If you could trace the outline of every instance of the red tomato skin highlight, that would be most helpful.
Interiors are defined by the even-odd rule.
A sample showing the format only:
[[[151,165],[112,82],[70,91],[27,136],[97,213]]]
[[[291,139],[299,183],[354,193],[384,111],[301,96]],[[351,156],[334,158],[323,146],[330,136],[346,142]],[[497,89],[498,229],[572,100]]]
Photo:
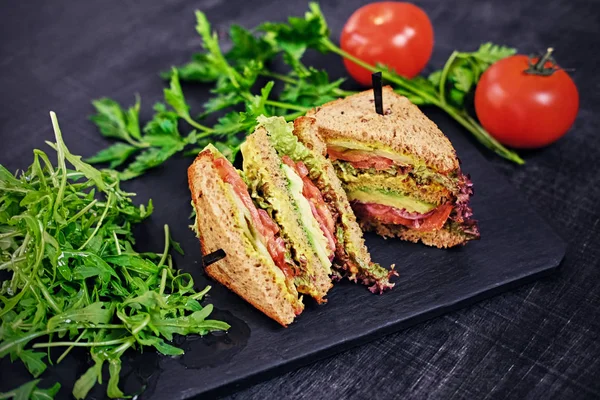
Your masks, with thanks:
[[[499,61],[484,72],[477,86],[475,94],[475,109],[481,124],[490,134],[503,144],[516,148],[536,148],[548,145],[556,141],[568,131],[575,121],[579,106],[579,96],[577,86],[565,71],[559,70],[548,76],[534,75],[524,72],[528,67],[528,55],[515,55]],[[550,62],[545,67],[551,67]]]
[[[364,6],[355,11],[347,21],[341,35],[341,48],[345,51],[372,65],[379,63],[384,64],[393,69],[399,74],[408,78],[413,78],[421,72],[428,62],[433,51],[434,33],[430,19],[422,9],[411,3],[399,2],[376,2]],[[371,86],[371,72],[344,58],[345,66],[351,76],[360,84],[366,86]]]

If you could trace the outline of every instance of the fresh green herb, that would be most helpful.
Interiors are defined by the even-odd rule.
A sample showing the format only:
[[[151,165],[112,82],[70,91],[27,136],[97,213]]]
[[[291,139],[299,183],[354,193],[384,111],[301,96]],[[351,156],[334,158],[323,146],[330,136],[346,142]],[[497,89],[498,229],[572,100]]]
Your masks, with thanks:
[[[231,50],[223,52],[217,35],[202,12],[196,11],[196,30],[202,40],[202,52],[193,55],[189,63],[161,74],[165,78],[170,79],[170,88],[165,89],[165,101],[173,110],[168,112],[162,103],[155,108],[155,115],[140,134],[138,119],[139,98],[133,107],[125,110],[112,100],[104,99],[93,102],[99,114],[92,118],[103,135],[124,141],[101,151],[88,161],[109,163],[111,168],[124,164],[129,158],[141,150],[136,159],[121,174],[121,179],[129,179],[143,174],[146,170],[158,166],[191,143],[195,146],[185,154],[194,155],[208,143],[213,143],[232,161],[236,158],[244,134],[253,130],[258,109],[266,116],[284,116],[289,122],[315,106],[356,93],[341,89],[343,78],[331,82],[326,72],[304,64],[301,59],[309,48],[337,54],[373,71],[382,70],[384,79],[395,85],[395,90],[419,105],[433,105],[441,108],[472,133],[481,143],[501,156],[520,164],[524,162],[519,156],[496,141],[467,111],[464,97],[473,89],[483,72],[493,63],[515,53],[514,49],[486,43],[473,53],[454,52],[441,70],[434,72],[427,78],[421,76],[408,80],[382,65],[372,66],[346,53],[331,41],[328,25],[318,5],[311,2],[309,10],[303,18],[291,16],[286,23],[265,22],[253,30],[247,30],[237,25],[232,25],[229,32]],[[211,92],[213,96],[204,104],[204,112],[200,114],[199,120],[216,113],[223,113],[213,127],[202,125],[192,118],[179,82],[179,79],[212,84]],[[290,70],[282,74],[271,69],[272,61],[279,55]],[[196,129],[183,138],[176,130],[180,119]],[[266,79],[283,83],[281,90],[273,91],[272,82],[260,89],[260,81]],[[246,111],[240,112],[236,109],[243,105]],[[154,140],[147,139],[150,132],[154,134]],[[167,128],[160,130],[155,127],[163,125]]]
[[[110,168],[115,168],[125,163],[135,154],[135,159],[119,175],[119,179],[126,180],[139,176],[148,170],[162,164],[172,156],[181,151],[189,144],[194,144],[201,138],[205,136],[208,128],[195,122],[189,115],[189,108],[182,93],[177,73],[173,73],[170,88],[164,90],[165,102],[173,109],[169,110],[164,103],[158,103],[154,106],[155,116],[141,129],[139,121],[140,101],[138,97],[134,106],[124,109],[116,102],[107,98],[100,99],[92,102],[98,113],[90,118],[98,127],[103,136],[117,139],[124,142],[118,142],[87,159],[91,163],[108,163]],[[193,130],[185,136],[181,135],[178,129],[178,122],[181,118],[198,130]]]
[[[173,268],[169,248],[181,249],[171,238],[165,225],[165,245],[162,253],[139,253],[134,250],[133,224],[141,222],[152,213],[152,204],[135,206],[130,199],[134,194],[121,191],[119,175],[113,170],[97,170],[69,152],[63,141],[55,114],[51,113],[57,143],[48,143],[57,153],[57,166],[53,165],[44,151],[34,150],[33,164],[18,178],[0,165],[0,270],[10,271],[13,277],[4,281],[0,290],[0,357],[10,356],[12,360],[20,359],[35,378],[41,375],[49,363],[59,362],[75,347],[88,347],[94,364],[77,381],[73,389],[73,397],[83,399],[92,387],[101,380],[103,366],[108,364],[109,378],[106,395],[113,398],[124,396],[119,387],[120,358],[127,349],[150,346],[167,355],[180,355],[182,350],[168,343],[174,335],[203,334],[216,330],[227,330],[230,326],[224,322],[207,319],[212,311],[212,305],[202,306],[200,302],[209,288],[196,293],[192,277]],[[105,135],[120,138],[135,146],[139,143],[148,144],[149,150],[169,148],[169,137],[180,140],[169,113],[163,106],[157,107],[162,119],[154,118],[155,127],[146,126],[143,135],[137,128],[138,103],[126,112],[110,101],[104,100],[96,105],[100,113],[95,118]],[[21,398],[51,398],[60,386],[45,390],[36,388],[38,381],[33,381],[1,396]],[[50,360],[50,351],[39,351],[54,347],[65,349],[56,359]],[[68,161],[75,169],[67,168]]]

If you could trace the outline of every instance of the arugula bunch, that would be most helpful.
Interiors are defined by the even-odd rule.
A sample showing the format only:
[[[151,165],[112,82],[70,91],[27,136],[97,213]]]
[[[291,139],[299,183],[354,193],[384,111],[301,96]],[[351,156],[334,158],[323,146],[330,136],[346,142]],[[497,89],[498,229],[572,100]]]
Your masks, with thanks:
[[[224,322],[207,319],[213,310],[211,305],[202,306],[200,302],[210,287],[196,293],[192,276],[174,270],[169,252],[170,247],[181,252],[179,245],[170,238],[168,226],[165,226],[165,245],[162,253],[139,253],[134,250],[133,224],[141,222],[152,213],[152,204],[135,206],[131,199],[134,194],[121,191],[119,175],[113,170],[98,170],[69,152],[63,141],[56,117],[51,113],[56,143],[47,143],[57,152],[57,166],[53,165],[45,152],[35,149],[33,164],[18,178],[0,165],[0,270],[11,271],[13,277],[2,282],[0,293],[0,357],[10,356],[12,361],[20,359],[36,379],[44,372],[48,363],[59,362],[75,347],[88,347],[94,364],[75,382],[72,393],[75,398],[83,399],[95,384],[102,381],[102,368],[107,363],[110,376],[106,394],[113,399],[125,396],[119,388],[120,358],[127,349],[149,346],[166,355],[180,355],[184,351],[168,343],[174,335],[203,334],[216,330],[227,330],[230,326]],[[147,143],[154,147],[154,129],[143,135],[136,129],[138,105],[119,115],[117,120],[102,119],[107,113],[98,119],[109,135],[117,135],[131,146]],[[51,397],[61,386],[55,386],[46,390],[37,388],[38,381],[33,381],[5,395],[44,398]],[[49,349],[56,347],[65,349],[58,358],[52,360]],[[161,110],[165,127],[171,120],[171,111]],[[103,101],[99,107],[115,107],[109,102]]]

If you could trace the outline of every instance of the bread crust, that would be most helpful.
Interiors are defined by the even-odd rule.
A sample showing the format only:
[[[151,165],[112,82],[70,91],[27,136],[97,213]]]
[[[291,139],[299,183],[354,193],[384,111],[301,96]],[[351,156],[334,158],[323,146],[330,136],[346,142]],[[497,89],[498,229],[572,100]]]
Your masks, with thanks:
[[[319,133],[326,142],[336,139],[349,139],[367,143],[381,144],[400,154],[413,156],[420,162],[441,173],[447,174],[459,168],[459,163],[454,149],[450,141],[440,130],[435,123],[428,118],[412,103],[406,97],[396,94],[390,86],[384,86],[383,91],[383,99],[384,115],[380,115],[375,112],[373,91],[369,90],[327,103],[309,111],[306,116],[316,118]]]
[[[403,240],[415,243],[421,242],[426,245],[441,248],[449,248],[466,244],[469,238],[459,232],[454,231],[444,228],[435,231],[423,232],[412,229],[399,225],[388,225],[373,221],[361,221],[360,224],[365,231],[372,231],[385,238],[397,237]]]
[[[218,174],[213,164],[214,155],[211,150],[207,149],[200,153],[188,170],[188,183],[197,215],[196,224],[203,256],[219,249],[225,250],[226,257],[206,267],[205,270],[208,275],[233,291],[268,316],[284,326],[288,326],[303,309],[302,301],[290,293],[285,283],[277,280],[274,268],[278,268],[270,258],[265,258],[253,249],[252,245],[243,233],[231,198],[231,194]]]

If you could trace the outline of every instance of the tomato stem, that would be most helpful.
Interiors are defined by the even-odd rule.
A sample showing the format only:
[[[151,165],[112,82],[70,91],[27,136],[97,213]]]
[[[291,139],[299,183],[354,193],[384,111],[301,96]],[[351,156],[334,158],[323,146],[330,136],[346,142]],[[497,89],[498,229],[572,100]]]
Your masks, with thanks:
[[[554,50],[553,48],[548,48],[545,54],[538,58],[538,60],[534,63],[535,56],[530,56],[528,62],[528,68],[524,72],[528,74],[542,76],[549,76],[559,69],[556,64],[555,60],[553,59],[552,54]],[[546,67],[546,63],[550,63],[550,67]]]

